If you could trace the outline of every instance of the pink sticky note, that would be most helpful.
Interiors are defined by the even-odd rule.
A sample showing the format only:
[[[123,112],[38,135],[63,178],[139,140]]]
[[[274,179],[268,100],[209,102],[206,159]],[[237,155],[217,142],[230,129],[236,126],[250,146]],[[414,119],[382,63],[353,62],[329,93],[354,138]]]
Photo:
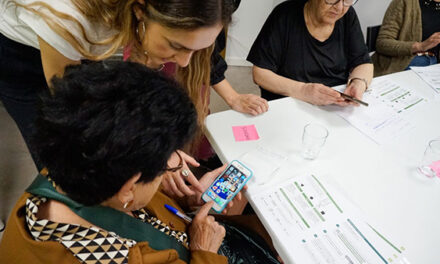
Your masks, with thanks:
[[[255,125],[248,125],[246,126],[233,126],[232,128],[235,139],[237,142],[244,141],[258,140],[259,138],[258,132],[257,131]]]
[[[438,178],[439,177],[440,179],[440,160],[438,161],[436,161],[431,164],[430,167],[436,174]]]

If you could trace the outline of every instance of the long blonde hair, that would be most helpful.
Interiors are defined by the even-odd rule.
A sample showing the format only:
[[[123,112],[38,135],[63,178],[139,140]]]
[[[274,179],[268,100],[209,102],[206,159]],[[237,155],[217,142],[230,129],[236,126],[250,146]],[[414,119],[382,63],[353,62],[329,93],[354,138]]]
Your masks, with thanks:
[[[153,21],[169,28],[188,30],[193,30],[201,27],[212,26],[220,22],[225,26],[230,23],[232,14],[234,10],[234,0],[145,0],[145,4],[140,4],[138,0],[72,0],[73,4],[92,22],[117,31],[118,33],[106,39],[95,41],[90,39],[80,22],[70,15],[59,11],[42,1],[37,1],[27,5],[16,4],[42,17],[52,30],[61,36],[86,58],[92,60],[100,60],[110,57],[121,47],[131,44],[138,48],[140,43],[136,31],[138,21],[133,10],[136,4],[145,12],[146,21]],[[177,69],[176,78],[187,91],[197,110],[199,127],[203,130],[203,124],[208,110],[211,63],[211,55],[215,45],[195,52],[188,67]],[[93,54],[88,50],[71,34],[69,30],[35,7],[43,7],[57,17],[71,21],[79,27],[85,40],[92,45],[108,45],[108,49],[101,54]]]

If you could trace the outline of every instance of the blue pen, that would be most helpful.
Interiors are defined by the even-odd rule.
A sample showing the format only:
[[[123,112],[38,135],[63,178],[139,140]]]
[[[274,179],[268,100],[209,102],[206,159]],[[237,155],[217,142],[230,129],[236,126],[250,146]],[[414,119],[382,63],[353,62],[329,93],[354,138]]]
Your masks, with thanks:
[[[172,206],[171,206],[167,204],[164,205],[166,209],[167,209],[174,214],[181,218],[190,223],[192,222],[192,218],[181,212],[177,209]]]

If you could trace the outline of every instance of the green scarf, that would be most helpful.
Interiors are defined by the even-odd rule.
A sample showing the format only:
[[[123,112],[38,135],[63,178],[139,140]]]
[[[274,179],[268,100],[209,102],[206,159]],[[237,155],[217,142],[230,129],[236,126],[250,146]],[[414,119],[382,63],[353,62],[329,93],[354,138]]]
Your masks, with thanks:
[[[178,253],[180,259],[189,262],[189,251],[174,238],[169,236],[150,225],[119,211],[112,208],[101,206],[85,206],[56,191],[56,190],[46,177],[39,174],[26,191],[31,194],[36,195],[61,202],[70,208],[77,215],[99,227],[115,233],[121,237],[131,239],[137,242],[148,241],[150,247],[156,250],[160,250],[175,249]]]

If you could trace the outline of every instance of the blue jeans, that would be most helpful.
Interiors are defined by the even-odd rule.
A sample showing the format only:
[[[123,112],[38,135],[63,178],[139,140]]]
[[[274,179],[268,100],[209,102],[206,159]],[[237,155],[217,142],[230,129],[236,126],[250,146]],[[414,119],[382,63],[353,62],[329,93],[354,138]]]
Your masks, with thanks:
[[[421,67],[428,66],[432,65],[437,64],[437,58],[434,56],[430,56],[425,55],[421,56],[417,56],[413,59],[405,70],[409,70],[411,66],[416,66]]]

